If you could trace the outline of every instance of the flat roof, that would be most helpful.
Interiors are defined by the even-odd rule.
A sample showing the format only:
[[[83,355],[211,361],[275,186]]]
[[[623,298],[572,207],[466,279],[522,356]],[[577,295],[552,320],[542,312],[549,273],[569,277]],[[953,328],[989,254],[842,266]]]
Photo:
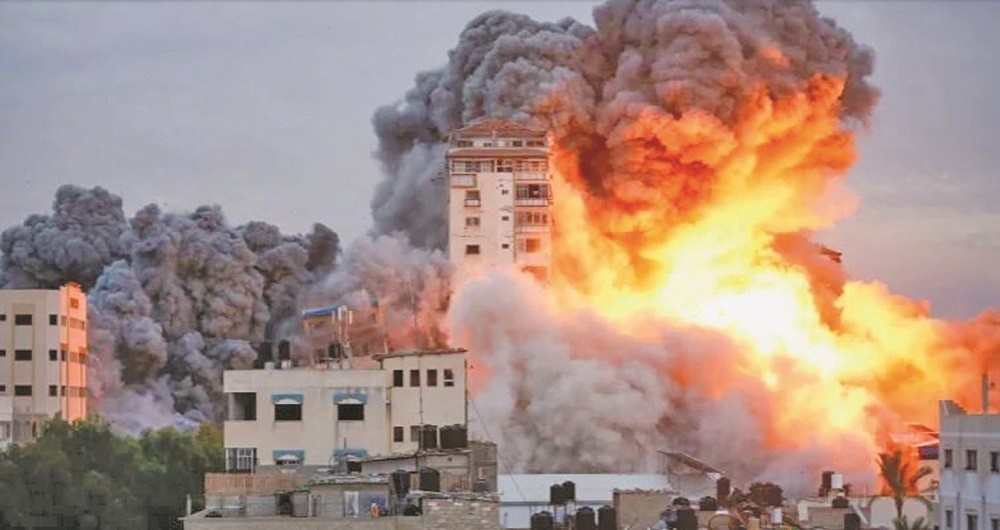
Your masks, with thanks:
[[[549,152],[544,148],[515,148],[507,147],[497,148],[475,147],[454,147],[449,149],[447,155],[450,158],[475,157],[511,157],[546,158]]]
[[[521,135],[544,136],[547,132],[543,129],[530,127],[506,120],[494,118],[485,118],[477,120],[462,128],[453,131],[457,136],[464,137],[499,135]]]
[[[371,357],[376,360],[381,360],[389,358],[394,358],[418,356],[429,356],[455,354],[463,354],[467,353],[467,350],[460,348],[447,348],[449,349],[426,350],[405,350],[395,351],[379,354],[372,355]]]

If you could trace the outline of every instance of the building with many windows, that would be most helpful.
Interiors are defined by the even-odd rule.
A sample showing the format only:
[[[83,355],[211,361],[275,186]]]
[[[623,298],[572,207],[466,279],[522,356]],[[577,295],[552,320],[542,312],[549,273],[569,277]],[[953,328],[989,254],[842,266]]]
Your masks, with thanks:
[[[68,421],[83,419],[87,414],[86,368],[87,348],[87,300],[79,285],[72,283],[54,290],[0,290],[0,445],[30,441],[38,435],[41,422],[58,414]]]
[[[447,155],[447,171],[449,179],[449,234],[448,249],[450,260],[462,270],[472,272],[491,267],[514,266],[543,278],[547,278],[551,255],[551,177],[548,164],[548,144],[546,132],[495,119],[485,119],[453,132],[449,140]]]
[[[1000,530],[1000,414],[970,414],[951,401],[941,401],[940,406],[940,427],[939,466],[940,472],[938,525],[941,530]]]
[[[305,368],[270,364],[263,369],[225,371],[223,382],[228,401],[228,418],[224,425],[227,470],[251,472],[261,468],[306,466],[311,467],[333,466],[349,458],[362,460],[379,456],[405,454],[438,447],[438,435],[454,425],[466,426],[466,350],[448,350],[391,352],[356,361],[369,361],[369,367],[346,369],[335,363],[318,363]]]

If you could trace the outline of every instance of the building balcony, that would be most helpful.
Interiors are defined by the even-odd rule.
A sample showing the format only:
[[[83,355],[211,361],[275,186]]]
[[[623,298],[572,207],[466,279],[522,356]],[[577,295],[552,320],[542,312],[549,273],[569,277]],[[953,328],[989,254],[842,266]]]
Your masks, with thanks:
[[[517,198],[514,202],[514,206],[541,206],[545,207],[550,205],[551,201],[550,198]]]
[[[517,181],[546,181],[550,178],[548,173],[544,171],[517,171],[513,173],[513,179]]]
[[[469,207],[480,207],[481,205],[481,200],[479,199],[465,199],[464,202],[464,206]]]
[[[520,233],[546,233],[550,232],[550,227],[547,225],[517,225],[515,228],[515,232]]]

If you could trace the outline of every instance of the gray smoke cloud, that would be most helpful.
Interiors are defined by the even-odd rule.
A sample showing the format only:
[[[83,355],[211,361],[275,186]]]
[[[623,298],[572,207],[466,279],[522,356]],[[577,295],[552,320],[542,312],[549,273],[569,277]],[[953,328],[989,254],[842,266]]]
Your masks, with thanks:
[[[489,12],[469,22],[443,68],[419,74],[401,102],[378,109],[372,121],[380,143],[376,154],[386,174],[371,202],[376,234],[402,233],[406,240],[422,248],[442,249],[446,246],[444,190],[436,178],[444,167],[443,145],[451,131],[484,117],[501,118],[549,129],[555,142],[578,164],[583,191],[619,212],[647,207],[648,197],[666,197],[662,221],[668,224],[712,191],[711,178],[670,181],[680,148],[629,128],[643,115],[674,117],[693,111],[706,113],[730,126],[760,90],[776,98],[805,90],[817,73],[846,80],[839,107],[844,128],[865,125],[879,94],[866,80],[873,68],[873,54],[806,1],[612,0],[594,9],[594,27],[567,20],[548,24],[507,12]],[[630,339],[591,314],[549,315],[539,288],[515,276],[498,276],[457,287],[444,328],[454,343],[468,346],[476,357],[477,406],[481,408],[480,435],[488,430],[516,469],[534,471],[649,470],[655,449],[672,448],[695,452],[743,479],[801,477],[792,487],[809,487],[800,471],[814,468],[831,450],[810,446],[780,455],[766,448],[765,438],[768,407],[777,406],[777,396],[737,372],[743,353],[725,337],[707,330],[663,326],[660,341]],[[836,319],[832,305],[844,281],[842,269],[817,255],[807,233],[784,234],[778,251],[809,272],[824,318]],[[864,438],[843,441],[845,462],[858,462],[850,452],[866,447]],[[723,396],[714,395],[714,379],[740,382]],[[868,476],[867,462],[852,471]],[[694,153],[691,167],[702,162]]]
[[[143,207],[126,221],[120,198],[98,187],[88,190],[67,184],[58,190],[52,216],[31,216],[22,226],[10,228],[3,233],[4,288],[54,288],[68,281],[77,281],[87,290],[89,307],[89,370],[97,411],[114,425],[131,432],[170,424],[184,426],[223,419],[225,403],[221,385],[223,369],[251,368],[257,356],[254,345],[274,338],[284,322],[295,319],[303,293],[335,269],[340,242],[335,232],[318,223],[307,235],[283,235],[277,227],[258,221],[235,227],[229,226],[219,206],[202,206],[189,213],[164,213],[154,204]]]

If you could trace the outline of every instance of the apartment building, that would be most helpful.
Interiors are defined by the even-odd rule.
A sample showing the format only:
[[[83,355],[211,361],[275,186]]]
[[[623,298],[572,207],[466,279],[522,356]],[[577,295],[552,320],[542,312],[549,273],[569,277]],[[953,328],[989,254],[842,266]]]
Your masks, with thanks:
[[[938,523],[940,530],[1000,530],[1000,414],[994,413],[970,414],[952,401],[942,401],[939,406],[940,432],[939,468],[940,472]]]
[[[41,423],[57,414],[69,422],[87,417],[87,300],[79,285],[72,283],[54,290],[0,290],[0,445],[30,441],[37,437]]]
[[[374,356],[367,367],[343,368],[338,363],[321,363],[298,367],[269,364],[267,368],[254,370],[229,370],[224,373],[223,384],[228,401],[228,418],[224,425],[227,470],[251,472],[259,468],[308,466],[315,467],[331,466],[348,457],[363,459],[377,456],[416,451],[427,447],[420,442],[432,434],[435,439],[439,428],[458,424],[466,426],[466,350],[446,350],[393,352]]]
[[[549,150],[546,132],[501,120],[485,119],[453,132],[449,139],[447,154],[447,171],[449,179],[449,259],[462,271],[472,273],[491,267],[514,266],[544,279],[548,276],[551,259],[551,176],[548,163]]]

